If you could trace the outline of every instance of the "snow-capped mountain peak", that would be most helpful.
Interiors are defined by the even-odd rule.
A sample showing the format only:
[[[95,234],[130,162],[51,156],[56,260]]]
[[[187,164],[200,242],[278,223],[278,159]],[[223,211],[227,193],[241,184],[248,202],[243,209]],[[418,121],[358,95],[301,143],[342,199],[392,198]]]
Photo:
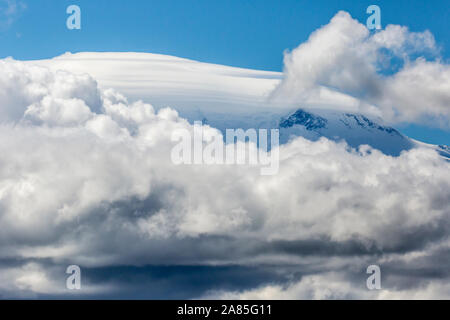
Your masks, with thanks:
[[[308,130],[313,130],[317,129],[326,128],[328,120],[324,118],[305,111],[303,109],[299,109],[296,111],[286,119],[282,119],[280,123],[280,128],[288,128],[292,127],[296,125],[304,126]]]

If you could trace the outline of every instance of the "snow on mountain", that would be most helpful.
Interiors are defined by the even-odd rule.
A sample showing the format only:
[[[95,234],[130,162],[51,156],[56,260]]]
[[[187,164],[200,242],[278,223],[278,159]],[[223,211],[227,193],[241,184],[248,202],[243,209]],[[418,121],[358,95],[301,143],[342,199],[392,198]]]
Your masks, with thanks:
[[[401,151],[410,149],[416,146],[424,146],[433,148],[446,157],[450,158],[449,146],[431,146],[410,139],[391,127],[382,124],[382,120],[357,113],[350,103],[339,108],[330,105],[330,100],[345,101],[340,93],[334,93],[329,90],[323,101],[316,101],[305,106],[279,105],[270,100],[270,95],[283,78],[281,73],[246,69],[199,62],[166,55],[143,53],[82,53],[72,54],[68,53],[49,60],[28,61],[27,63],[40,65],[55,70],[65,70],[75,73],[87,73],[97,80],[101,88],[113,88],[127,96],[131,101],[140,100],[150,103],[156,108],[170,106],[191,122],[200,120],[224,132],[228,128],[280,128],[280,143],[284,143],[293,137],[300,136],[313,140],[324,137],[337,141],[344,140],[352,147],[356,148],[362,144],[367,144],[390,155],[398,155]]]
[[[329,110],[312,110],[300,108],[291,112],[274,111],[274,110],[257,113],[242,115],[237,119],[232,117],[214,113],[207,115],[205,113],[188,116],[189,120],[197,119],[201,117],[210,126],[215,127],[224,132],[226,128],[240,128],[244,129],[255,128],[278,128],[280,131],[280,143],[282,144],[297,136],[301,136],[311,140],[317,140],[322,137],[337,141],[345,140],[351,147],[356,148],[366,144],[387,154],[397,156],[404,150],[408,150],[412,148],[416,145],[414,141],[403,135],[394,128],[380,124],[375,119],[370,119],[365,115]]]
[[[282,141],[286,141],[292,136],[302,135],[312,139],[316,139],[323,136],[333,140],[344,140],[351,146],[355,148],[362,144],[367,144],[390,155],[399,155],[401,151],[410,149],[414,146],[413,142],[392,127],[382,125],[377,122],[363,115],[359,114],[320,110],[309,111],[299,109],[287,118],[282,120],[280,124],[281,134]]]
[[[435,150],[437,152],[443,157],[449,161],[450,161],[450,146],[444,145],[436,145],[424,143],[413,139],[410,140],[414,143],[414,146],[423,148],[427,148]]]

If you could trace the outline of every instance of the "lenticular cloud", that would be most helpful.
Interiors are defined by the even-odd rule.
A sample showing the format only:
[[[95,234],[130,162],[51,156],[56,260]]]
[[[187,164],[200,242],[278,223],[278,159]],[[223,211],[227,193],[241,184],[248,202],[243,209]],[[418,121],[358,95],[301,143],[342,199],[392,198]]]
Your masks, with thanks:
[[[7,59],[0,62],[0,297],[21,297],[45,295],[65,296],[63,267],[74,263],[86,268],[102,268],[169,265],[227,266],[261,268],[285,279],[280,283],[262,283],[237,291],[229,291],[216,288],[195,295],[195,297],[248,298],[343,298],[450,297],[448,272],[450,217],[450,164],[430,148],[414,148],[395,158],[366,146],[351,150],[344,142],[337,143],[323,138],[315,142],[299,137],[279,147],[280,162],[278,175],[261,176],[258,166],[242,165],[174,165],[170,157],[173,146],[172,133],[177,130],[193,131],[193,126],[172,108],[156,109],[141,101],[129,102],[125,96],[111,89],[102,89],[90,75],[56,71]],[[434,45],[428,34],[411,35],[402,29],[390,28],[369,39],[366,30],[341,12],[325,27],[287,57],[287,75],[274,94],[289,96],[299,82],[314,93],[316,81],[328,83],[352,94],[365,91],[361,86],[378,87],[379,81],[373,70],[371,48],[381,42],[396,50],[393,35],[419,45]],[[345,74],[319,60],[307,75],[301,72],[304,59],[320,60],[321,56],[314,53],[321,45],[320,37],[332,37],[335,32],[356,36],[342,39],[367,47],[367,56],[359,57],[350,45],[336,51],[335,61],[353,61],[346,70],[359,75],[357,83],[345,82]],[[443,66],[416,61],[387,80],[391,82],[383,101],[407,99],[399,93],[410,87],[410,79],[418,74],[442,74]],[[365,289],[364,271],[369,264],[380,264],[388,275],[384,284],[387,291],[372,293]],[[90,279],[82,294],[99,295],[121,290],[117,282]],[[446,113],[439,99],[433,113]],[[219,130],[203,124],[203,130],[215,134]],[[412,109],[411,118],[423,112]]]

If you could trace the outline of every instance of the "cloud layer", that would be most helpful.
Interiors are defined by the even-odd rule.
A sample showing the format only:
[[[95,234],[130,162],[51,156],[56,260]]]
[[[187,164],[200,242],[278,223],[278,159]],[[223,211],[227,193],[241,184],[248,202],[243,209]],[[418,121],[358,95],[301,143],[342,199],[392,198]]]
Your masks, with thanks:
[[[261,176],[258,166],[239,165],[177,166],[170,161],[172,131],[182,129],[193,131],[192,126],[172,109],[164,108],[156,112],[152,106],[141,101],[129,103],[125,97],[113,90],[100,90],[94,78],[33,66],[9,59],[0,61],[0,244],[0,274],[6,281],[1,281],[0,295],[7,297],[65,294],[64,267],[75,263],[91,271],[121,266],[132,268],[142,266],[225,266],[250,267],[259,270],[270,267],[271,283],[261,281],[235,291],[226,291],[218,285],[194,296],[319,298],[360,297],[450,297],[448,282],[450,191],[450,165],[431,149],[413,149],[396,157],[387,156],[366,146],[350,151],[345,144],[322,139],[314,143],[300,137],[280,147],[280,172],[273,176]],[[379,264],[386,276],[384,291],[375,296],[365,290],[365,268],[370,264]],[[121,286],[112,278],[105,282],[103,277],[91,277],[83,294],[105,295]],[[216,132],[214,128],[205,125],[204,131]],[[344,13],[334,19],[349,19]]]

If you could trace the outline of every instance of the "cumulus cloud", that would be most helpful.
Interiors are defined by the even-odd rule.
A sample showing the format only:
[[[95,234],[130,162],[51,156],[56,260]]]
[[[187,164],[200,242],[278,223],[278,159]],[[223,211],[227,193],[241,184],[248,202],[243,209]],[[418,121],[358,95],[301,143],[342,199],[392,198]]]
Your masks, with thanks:
[[[354,19],[346,12],[342,11],[335,15],[328,24],[314,32],[305,43],[284,55],[284,79],[274,92],[272,98],[277,101],[291,102],[316,103],[325,99],[332,93],[338,98],[340,94],[347,98],[347,102],[342,97],[336,104],[345,104],[349,107],[356,107],[362,112],[378,115],[387,121],[396,122],[405,121],[432,124],[446,128],[449,126],[450,104],[450,70],[448,65],[439,59],[439,50],[430,31],[412,32],[405,27],[390,24],[383,30],[371,33],[365,26]]]
[[[0,76],[0,102],[2,106],[0,113],[0,122],[13,122],[28,118],[36,120],[44,120],[49,124],[55,122],[76,122],[81,121],[87,117],[89,113],[101,112],[101,103],[100,94],[97,88],[97,83],[89,75],[81,75],[77,76],[63,71],[52,73],[43,68],[26,66],[20,63],[16,63],[10,59],[0,60],[0,68],[2,72]]]
[[[348,297],[358,281],[352,275],[375,261],[394,270],[413,254],[415,260],[438,273],[443,267],[429,263],[445,250],[449,235],[450,164],[432,150],[416,148],[393,158],[363,145],[359,150],[350,150],[346,144],[323,139],[313,142],[300,137],[280,147],[280,170],[276,176],[261,176],[258,166],[242,165],[177,166],[171,162],[172,132],[182,129],[192,131],[194,127],[171,108],[156,110],[150,105],[139,101],[131,103],[122,95],[112,90],[102,90],[91,76],[57,72],[8,59],[0,61],[0,244],[0,261],[19,261],[1,274],[10,279],[0,287],[4,296],[18,296],[24,291],[36,294],[61,294],[59,278],[53,279],[51,272],[45,272],[43,261],[59,266],[76,264],[89,268],[105,268],[113,266],[172,265],[196,265],[279,266],[274,273],[285,273],[291,284],[271,284],[263,288],[244,291],[232,297],[296,297],[319,298]],[[413,273],[406,265],[404,270],[418,285],[405,285],[398,276],[385,288],[406,294],[415,290],[421,290],[448,297],[448,287],[438,285],[441,280],[449,281],[446,272],[433,281],[420,273]],[[367,297],[362,289],[353,296]],[[205,124],[204,131],[218,132]],[[345,267],[349,271],[342,276],[338,271]],[[98,282],[97,288],[111,288]],[[298,272],[307,277],[298,279]]]

